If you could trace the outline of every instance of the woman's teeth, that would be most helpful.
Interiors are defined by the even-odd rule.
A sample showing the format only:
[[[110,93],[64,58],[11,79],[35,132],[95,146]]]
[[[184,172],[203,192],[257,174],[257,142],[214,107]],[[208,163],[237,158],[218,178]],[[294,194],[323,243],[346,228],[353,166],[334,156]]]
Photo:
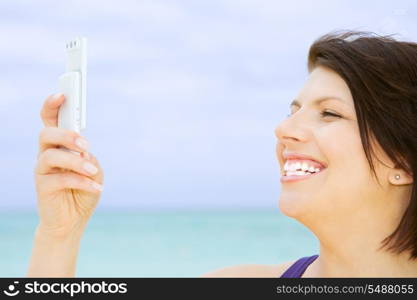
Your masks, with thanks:
[[[288,171],[287,173],[286,171],[286,176],[301,175],[306,175],[311,174],[313,173],[301,171]]]
[[[307,162],[300,162],[290,163],[287,161],[284,166],[284,172],[285,176],[304,175],[320,172],[320,168],[316,168],[313,166],[309,166]]]

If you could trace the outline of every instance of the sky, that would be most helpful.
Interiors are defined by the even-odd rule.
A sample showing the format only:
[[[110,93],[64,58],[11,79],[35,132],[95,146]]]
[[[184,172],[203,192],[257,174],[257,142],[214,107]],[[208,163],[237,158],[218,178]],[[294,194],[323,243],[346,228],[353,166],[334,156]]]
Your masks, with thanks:
[[[396,34],[397,39],[417,41],[417,6],[415,1],[284,1],[267,0],[135,1],[27,1],[0,1],[0,62],[5,72],[0,73],[1,163],[0,179],[3,193],[0,210],[17,209],[34,209],[36,205],[34,174],[38,150],[38,138],[43,125],[38,114],[47,95],[57,92],[58,78],[65,70],[65,42],[76,36],[88,37],[87,114],[87,128],[82,134],[91,144],[90,150],[99,160],[104,172],[104,188],[98,209],[130,208],[149,209],[219,209],[276,208],[280,192],[279,167],[275,155],[275,128],[289,112],[289,104],[302,87],[308,75],[306,65],[308,49],[312,42],[323,34],[340,29],[367,30],[380,34]]]

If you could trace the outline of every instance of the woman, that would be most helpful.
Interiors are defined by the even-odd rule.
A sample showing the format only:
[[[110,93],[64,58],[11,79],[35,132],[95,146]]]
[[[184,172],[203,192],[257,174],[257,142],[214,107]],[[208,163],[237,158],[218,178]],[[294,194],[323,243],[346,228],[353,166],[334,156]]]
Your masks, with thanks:
[[[417,277],[417,182],[416,178],[417,168],[417,44],[360,32],[343,32],[325,35],[314,42],[309,51],[308,62],[309,78],[291,105],[291,113],[276,129],[277,145],[276,152],[281,170],[282,189],[279,201],[280,210],[287,216],[294,218],[309,228],[320,241],[320,254],[275,265],[244,265],[230,266],[204,274],[205,277]],[[35,172],[40,221],[36,231],[28,275],[32,277],[74,277],[79,241],[100,196],[100,187],[94,183],[103,183],[103,172],[96,158],[88,152],[88,147],[77,133],[57,128],[57,110],[64,100],[62,95],[47,98],[40,115],[46,127],[41,131],[39,157]],[[81,152],[80,156],[57,149],[59,145]]]

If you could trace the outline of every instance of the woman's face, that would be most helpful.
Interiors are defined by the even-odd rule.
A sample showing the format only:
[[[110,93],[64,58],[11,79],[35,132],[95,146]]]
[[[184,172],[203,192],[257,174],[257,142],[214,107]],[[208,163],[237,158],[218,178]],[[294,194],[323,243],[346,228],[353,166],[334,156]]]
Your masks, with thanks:
[[[291,114],[276,128],[275,133],[278,140],[276,151],[281,170],[281,177],[284,172],[284,165],[286,161],[283,155],[287,153],[304,154],[312,157],[326,166],[322,171],[303,180],[281,183],[281,193],[279,201],[280,210],[285,214],[303,221],[331,219],[339,220],[352,214],[362,214],[370,209],[382,194],[377,182],[371,175],[371,171],[362,147],[352,95],[345,81],[336,72],[324,67],[317,67],[310,74],[304,86],[296,98],[296,103],[290,106]],[[341,116],[322,115],[324,111]],[[381,172],[376,165],[377,173]]]

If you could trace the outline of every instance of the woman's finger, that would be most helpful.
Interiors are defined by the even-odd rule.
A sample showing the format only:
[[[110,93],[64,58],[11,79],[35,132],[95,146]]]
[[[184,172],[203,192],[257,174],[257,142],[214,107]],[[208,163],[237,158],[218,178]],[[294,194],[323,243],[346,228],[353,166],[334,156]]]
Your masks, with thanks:
[[[59,149],[54,148],[50,148],[40,154],[38,161],[37,166],[35,170],[37,174],[41,175],[45,175],[49,174],[56,173],[57,168],[67,170],[91,177],[97,174],[99,169],[95,166],[93,162],[72,153]]]
[[[88,141],[77,133],[77,132],[62,128],[52,127],[45,127],[40,131],[39,138],[39,154],[50,148],[54,148],[63,147],[72,150],[80,152],[87,151],[89,147]]]
[[[41,110],[40,115],[43,122],[46,127],[57,127],[58,121],[58,115],[59,107],[61,106],[65,99],[64,95],[61,93],[60,93],[48,96],[44,102],[44,103]]]
[[[47,187],[50,191],[54,191],[66,189],[74,189],[81,190],[94,193],[100,193],[103,189],[102,185],[98,183],[90,178],[71,172],[61,173],[51,174],[47,175],[48,181]]]

